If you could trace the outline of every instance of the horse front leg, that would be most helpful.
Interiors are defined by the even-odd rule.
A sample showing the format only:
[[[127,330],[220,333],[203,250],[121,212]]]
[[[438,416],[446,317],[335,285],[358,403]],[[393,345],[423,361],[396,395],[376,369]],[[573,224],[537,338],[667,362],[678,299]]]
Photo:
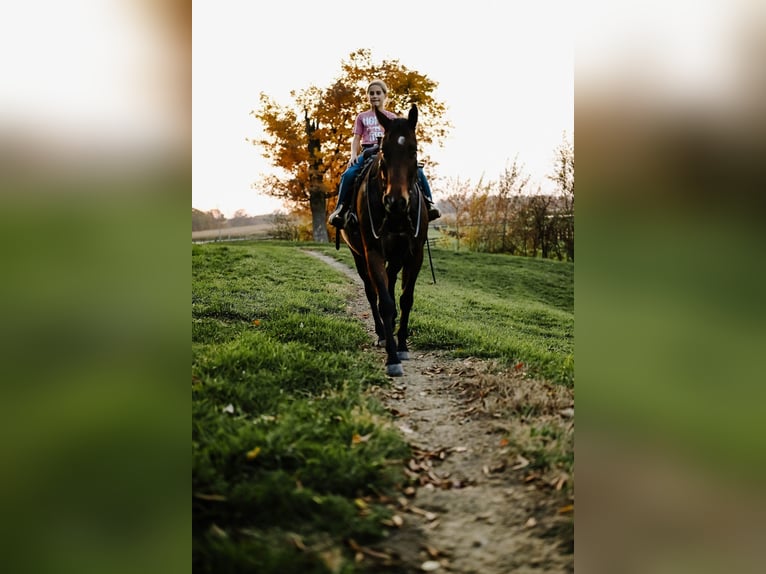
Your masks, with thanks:
[[[390,295],[388,287],[388,277],[385,267],[385,262],[379,254],[368,253],[368,272],[378,296],[378,308],[383,325],[385,336],[385,346],[387,355],[386,366],[387,376],[403,376],[403,369],[396,348],[396,341],[394,337],[394,317],[396,309],[395,301]]]
[[[391,299],[396,303],[395,290],[398,275],[402,267],[401,263],[395,262],[389,262],[387,267],[388,287],[388,292]],[[392,319],[394,326],[396,325],[397,315],[397,309],[395,305],[393,313],[393,319]]]
[[[385,344],[385,331],[378,307],[377,297],[377,293],[368,273],[367,263],[364,258],[353,252],[357,271],[364,284],[365,294],[369,302],[374,323],[374,326],[377,337],[376,345],[380,347]]]
[[[410,358],[407,344],[407,339],[409,335],[408,325],[410,314],[414,301],[414,288],[422,263],[422,257],[416,259],[410,264],[405,266],[402,275],[402,293],[399,300],[401,312],[401,316],[397,336],[397,354],[401,360],[407,360]]]

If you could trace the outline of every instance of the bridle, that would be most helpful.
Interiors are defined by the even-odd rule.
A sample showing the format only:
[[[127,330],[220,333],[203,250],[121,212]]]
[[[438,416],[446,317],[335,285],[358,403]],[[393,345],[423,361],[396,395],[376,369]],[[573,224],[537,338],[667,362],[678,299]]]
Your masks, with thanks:
[[[365,192],[369,220],[373,237],[377,240],[379,240],[388,221],[389,212],[386,210],[379,227],[376,231],[370,197],[370,181],[374,174],[378,189],[383,188],[380,184],[380,168],[383,158],[381,149],[378,153],[374,164],[368,173]],[[421,206],[422,192],[416,182],[410,191],[415,193],[410,193],[410,200],[407,206],[416,205],[417,216],[413,226],[411,215],[411,210],[408,206],[407,215],[407,219],[413,232],[412,237],[418,237],[420,230],[422,211]],[[411,202],[412,196],[418,197],[416,202]]]

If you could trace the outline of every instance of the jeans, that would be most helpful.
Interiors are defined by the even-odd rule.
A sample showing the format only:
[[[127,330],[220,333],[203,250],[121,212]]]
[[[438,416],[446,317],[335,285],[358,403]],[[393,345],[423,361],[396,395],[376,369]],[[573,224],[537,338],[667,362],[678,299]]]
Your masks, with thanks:
[[[355,162],[347,168],[341,178],[338,203],[342,203],[347,204],[347,200],[351,192],[354,181],[361,170],[364,162],[364,155],[360,154]],[[422,168],[418,166],[418,180],[421,189],[430,202],[433,202],[431,189],[426,177]]]

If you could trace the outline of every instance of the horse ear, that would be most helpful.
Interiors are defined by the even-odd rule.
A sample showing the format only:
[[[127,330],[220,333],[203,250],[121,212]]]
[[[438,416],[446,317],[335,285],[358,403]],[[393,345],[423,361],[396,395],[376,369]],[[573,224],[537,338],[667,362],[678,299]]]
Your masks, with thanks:
[[[383,127],[384,131],[388,131],[391,121],[386,115],[382,113],[375,107],[375,114],[378,120],[379,124]]]
[[[417,106],[413,103],[409,111],[408,117],[408,121],[411,128],[414,131],[417,124],[418,116],[418,111]]]

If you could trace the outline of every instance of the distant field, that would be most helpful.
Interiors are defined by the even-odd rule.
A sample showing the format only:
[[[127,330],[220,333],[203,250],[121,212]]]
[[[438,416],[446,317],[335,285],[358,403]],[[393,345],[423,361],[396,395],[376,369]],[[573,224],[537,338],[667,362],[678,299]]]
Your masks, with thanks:
[[[257,238],[261,237],[265,238],[270,236],[273,228],[273,224],[269,222],[237,227],[196,231],[192,231],[192,240],[212,240],[219,239],[224,240],[228,239],[248,237]]]

